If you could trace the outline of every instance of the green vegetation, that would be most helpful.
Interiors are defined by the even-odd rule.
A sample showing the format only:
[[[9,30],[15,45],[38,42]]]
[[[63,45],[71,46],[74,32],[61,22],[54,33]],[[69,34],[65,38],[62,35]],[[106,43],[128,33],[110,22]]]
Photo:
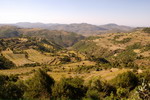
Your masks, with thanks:
[[[131,38],[124,38],[124,39],[119,41],[115,39],[112,41],[115,43],[123,44],[127,43],[131,41]]]
[[[60,80],[55,82],[54,79],[49,76],[45,71],[40,69],[40,70],[35,71],[34,76],[32,76],[32,78],[22,81],[16,76],[12,76],[0,75],[0,99],[50,99],[50,98],[55,100],[59,99],[72,100],[100,100],[102,99],[107,100],[111,100],[112,98],[116,98],[116,100],[125,99],[131,99],[130,96],[133,92],[135,90],[139,92],[134,96],[136,97],[132,96],[132,99],[136,99],[137,95],[140,99],[148,100],[150,91],[149,90],[149,83],[145,80],[144,83],[140,83],[141,78],[142,79],[147,80],[146,77],[149,76],[149,73],[144,74],[140,74],[140,78],[135,74],[132,72],[127,72],[120,74],[115,78],[107,82],[106,81],[102,81],[101,78],[98,77],[94,79],[94,78],[90,80],[85,84],[84,80],[81,78],[77,77],[63,78]],[[142,88],[143,89],[145,90],[143,92]]]
[[[0,56],[0,69],[8,69],[16,66],[15,65],[15,64],[10,61],[4,57],[2,56]]]
[[[114,67],[118,67],[117,66],[120,67],[125,68],[123,67],[136,68],[137,67],[135,63],[134,62],[135,58],[136,60],[137,55],[134,51],[133,53],[133,50],[127,50],[123,52],[117,55],[119,56],[115,57],[115,61],[113,62],[114,66]],[[116,66],[114,65],[118,65]]]
[[[54,83],[53,77],[52,79],[48,74],[47,76],[47,73],[41,70],[38,70],[34,75],[32,78],[32,79],[27,80],[26,83],[27,88],[26,89],[24,95],[25,98],[33,99],[34,98],[50,98],[50,96],[52,92],[51,87]]]
[[[83,97],[84,97],[86,90],[84,86],[83,87],[83,83],[84,81],[80,78],[76,77],[74,78],[62,78],[59,82],[55,84],[53,88],[53,92],[52,95],[55,100],[58,99],[63,99],[67,100],[72,99],[79,100]]]
[[[135,88],[136,87],[138,83],[138,79],[134,73],[130,72],[126,72],[126,73],[121,74],[117,76],[117,77],[112,80],[112,84],[118,88],[118,87],[121,88],[125,88],[130,90]]]
[[[148,27],[146,28],[145,28],[142,30],[146,33],[150,33],[150,28]]]

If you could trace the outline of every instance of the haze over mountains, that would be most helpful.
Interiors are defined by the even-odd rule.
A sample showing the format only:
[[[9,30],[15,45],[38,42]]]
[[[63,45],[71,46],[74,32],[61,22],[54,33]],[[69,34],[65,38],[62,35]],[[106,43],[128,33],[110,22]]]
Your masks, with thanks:
[[[37,23],[24,22],[20,22],[15,24],[10,24],[8,25],[12,25],[23,28],[40,28],[52,30],[62,30],[70,32],[73,32],[84,35],[92,35],[106,33],[121,32],[129,32],[133,30],[134,28],[129,26],[119,25],[113,23],[109,24],[101,25],[94,25],[86,23],[81,23],[65,24],[55,24],[49,23],[51,24]]]

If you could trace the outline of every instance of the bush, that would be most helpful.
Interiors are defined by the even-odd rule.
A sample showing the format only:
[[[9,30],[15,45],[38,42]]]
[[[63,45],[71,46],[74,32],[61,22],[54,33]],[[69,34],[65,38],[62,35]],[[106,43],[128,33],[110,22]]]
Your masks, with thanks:
[[[64,100],[69,99],[73,99],[77,100],[75,99],[80,100],[83,96],[84,98],[85,93],[85,89],[83,85],[83,81],[84,82],[81,78],[76,77],[74,78],[62,78],[59,82],[55,84],[52,90],[53,90],[52,93],[54,100],[59,99],[66,99]]]
[[[110,95],[112,93],[110,92],[115,92],[116,91],[114,87],[107,83],[100,80],[101,79],[96,79],[94,80],[90,80],[88,86],[88,90],[86,94],[86,97],[89,98],[94,99],[92,100],[99,99],[97,100],[102,99],[106,96]]]
[[[121,87],[117,89],[117,95],[120,99],[124,97],[128,96],[129,91],[127,90],[129,89],[121,88]]]
[[[150,33],[150,28],[146,27],[148,28],[145,28],[142,30],[146,33]]]
[[[137,92],[139,96],[142,100],[149,100],[150,98],[150,81],[149,83],[145,81],[144,80],[140,86],[139,87],[138,85]]]
[[[99,100],[100,96],[98,91],[96,90],[89,89],[86,94],[87,98],[90,98],[90,100]]]
[[[23,95],[23,91],[18,87],[18,85],[13,82],[7,82],[4,86],[3,84],[3,89],[0,91],[2,92],[0,96],[0,98],[5,99],[17,99],[22,98]]]
[[[123,72],[125,73],[120,74],[115,78],[111,80],[112,84],[118,88],[125,88],[130,90],[134,89],[137,85],[138,83],[138,79],[134,73],[129,71],[127,72]]]
[[[138,75],[138,76],[140,83],[140,85],[143,81],[144,80],[146,81],[144,82],[150,83],[150,70],[146,70],[148,71],[145,71],[142,73]]]
[[[70,62],[71,62],[71,60],[69,56],[65,56],[59,60],[64,64]]]
[[[22,98],[23,94],[23,91],[19,88],[21,87],[17,87],[19,86],[15,83],[18,79],[16,76],[12,76],[0,75],[0,99],[17,99]]]
[[[51,87],[54,83],[54,79],[52,78],[45,72],[40,69],[40,70],[37,71],[31,79],[27,80],[26,84],[27,86],[27,88],[24,95],[25,98],[31,98],[29,99],[36,98],[50,98],[50,95],[52,91],[51,92]]]
[[[2,56],[0,56],[0,69],[8,69],[15,66],[15,64],[4,57]]]

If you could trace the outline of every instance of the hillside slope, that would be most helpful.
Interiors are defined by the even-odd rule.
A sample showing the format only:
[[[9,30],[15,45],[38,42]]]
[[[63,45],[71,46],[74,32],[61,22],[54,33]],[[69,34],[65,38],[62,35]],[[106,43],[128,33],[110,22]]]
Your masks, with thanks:
[[[16,30],[18,30],[18,28],[14,26],[0,26],[0,38],[5,38],[16,37],[20,36],[20,33]]]
[[[128,33],[114,33],[106,34],[95,36],[89,37],[84,40],[82,40],[74,45],[73,48],[81,52],[83,52],[89,56],[89,57],[93,57],[92,56],[105,58],[110,61],[115,62],[113,61],[121,62],[125,62],[126,60],[126,63],[132,62],[140,66],[150,66],[150,34],[148,33],[143,32],[142,30],[139,30],[134,32]]]
[[[24,35],[26,36],[37,37],[42,38],[46,38],[46,39],[55,43],[61,46],[66,47],[71,46],[75,43],[84,38],[84,37],[75,33],[62,31],[55,31],[57,30],[52,31],[44,29],[38,29],[32,28],[34,29],[19,29],[19,32]]]
[[[4,38],[19,37],[25,36],[32,37],[46,38],[49,42],[52,42],[61,46],[66,47],[71,46],[75,43],[84,38],[84,37],[75,33],[63,31],[52,31],[44,29],[36,28],[20,28],[13,26],[0,26],[0,38]]]
[[[54,57],[50,56],[44,55],[44,52],[53,53],[59,51],[57,50],[61,50],[61,47],[55,44],[56,43],[49,42],[45,39],[37,38],[33,38],[29,37],[31,38],[14,38],[0,39],[0,52],[2,56],[11,61],[17,66],[22,66],[26,64],[30,64],[32,65],[37,63],[42,64],[51,64],[47,62],[52,62],[54,59]],[[38,60],[39,59],[41,60]]]

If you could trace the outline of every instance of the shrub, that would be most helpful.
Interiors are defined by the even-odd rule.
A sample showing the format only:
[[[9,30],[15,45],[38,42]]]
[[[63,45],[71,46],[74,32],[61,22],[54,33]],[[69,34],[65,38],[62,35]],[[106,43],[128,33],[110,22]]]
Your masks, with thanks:
[[[129,89],[121,88],[121,87],[117,89],[117,95],[120,99],[124,97],[128,96],[129,91],[127,90]]]
[[[149,100],[150,98],[150,81],[149,83],[145,81],[144,80],[140,86],[139,87],[138,85],[137,92],[139,96],[142,100]]]
[[[138,76],[140,83],[142,83],[144,79],[146,81],[144,82],[150,83],[150,70],[146,70],[148,71],[145,71],[142,73],[138,75]]]
[[[137,86],[138,82],[138,78],[136,76],[133,72],[127,71],[129,72],[125,72],[121,74],[120,74],[115,78],[111,80],[112,84],[118,88],[125,88],[130,90],[133,89]]]
[[[3,84],[3,89],[0,91],[2,92],[0,98],[5,99],[17,99],[22,98],[23,94],[23,92],[18,86],[18,85],[13,82],[7,82],[4,86]]]
[[[54,83],[54,79],[52,78],[45,72],[40,69],[39,69],[34,75],[31,79],[27,80],[26,84],[27,86],[27,88],[24,95],[25,98],[31,98],[29,99],[36,98],[50,98],[50,95],[52,91],[51,92],[51,87]]]
[[[18,86],[15,82],[19,79],[15,76],[12,76],[0,75],[0,99],[17,99],[22,98],[23,94],[23,92],[19,86],[18,88]]]
[[[64,57],[60,59],[62,63],[66,63],[71,61],[70,57],[68,56],[64,56]]]
[[[74,78],[62,78],[59,82],[55,84],[52,90],[53,90],[52,93],[54,99],[66,99],[64,100],[69,99],[73,99],[77,100],[75,99],[80,100],[83,96],[84,98],[85,93],[85,89],[83,85],[83,81],[84,82],[81,78],[76,77]]]
[[[106,96],[110,95],[112,93],[110,92],[115,92],[115,88],[109,84],[100,80],[101,79],[94,79],[96,80],[92,79],[94,80],[90,80],[88,86],[88,90],[86,94],[86,97],[89,98],[94,99],[92,100],[99,99],[97,100],[102,99]]]
[[[0,56],[0,69],[8,69],[15,66],[15,64],[4,57],[2,56]]]
[[[150,33],[150,28],[148,27],[146,28],[145,28],[142,30],[146,33]]]

